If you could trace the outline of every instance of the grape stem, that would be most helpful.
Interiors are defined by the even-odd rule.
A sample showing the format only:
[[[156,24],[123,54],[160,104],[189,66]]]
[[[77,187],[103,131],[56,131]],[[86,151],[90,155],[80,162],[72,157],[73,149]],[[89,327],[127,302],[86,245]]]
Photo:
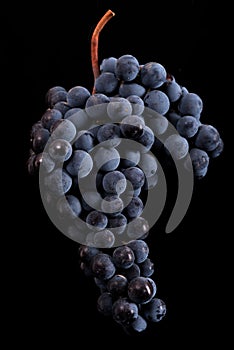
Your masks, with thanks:
[[[98,57],[98,51],[99,35],[101,31],[105,25],[115,14],[113,11],[109,10],[107,10],[107,11],[100,20],[96,26],[93,32],[91,40],[91,59],[92,67],[94,78],[94,83],[96,79],[99,75],[100,75]],[[93,93],[95,93],[95,87],[93,87]]]

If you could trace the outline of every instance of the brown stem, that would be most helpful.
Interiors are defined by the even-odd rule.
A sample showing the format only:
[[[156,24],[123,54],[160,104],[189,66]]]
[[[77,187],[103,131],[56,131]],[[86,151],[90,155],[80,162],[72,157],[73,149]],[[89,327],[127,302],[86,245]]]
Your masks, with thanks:
[[[94,83],[96,79],[100,74],[99,69],[98,55],[98,51],[99,35],[105,24],[116,14],[110,10],[108,10],[100,20],[96,26],[93,32],[91,40],[91,59],[93,72],[94,78]],[[95,93],[95,89],[93,86],[93,93]]]

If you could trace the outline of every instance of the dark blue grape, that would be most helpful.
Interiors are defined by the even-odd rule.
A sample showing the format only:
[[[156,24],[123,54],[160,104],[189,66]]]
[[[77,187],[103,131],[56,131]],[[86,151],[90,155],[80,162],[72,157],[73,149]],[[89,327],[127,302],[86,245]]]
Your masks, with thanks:
[[[35,162],[36,154],[35,153],[31,154],[28,158],[26,164],[27,162],[26,166],[27,164],[27,170],[29,175],[34,175],[35,171],[36,171],[34,163]]]
[[[137,115],[141,115],[143,113],[144,109],[144,102],[142,98],[137,95],[129,95],[126,99],[131,103],[132,107],[132,114]]]
[[[48,130],[44,128],[40,128],[36,131],[34,132],[34,136],[32,142],[32,146],[33,150],[35,153],[39,153],[43,152],[44,149],[50,137],[50,134]]]
[[[102,314],[106,316],[111,316],[112,314],[113,301],[113,297],[111,293],[109,292],[102,292],[98,298],[97,301],[97,310]]]
[[[66,194],[70,189],[72,185],[72,179],[68,173],[63,169],[54,169],[45,179],[45,183],[48,189],[54,194],[58,196],[60,196]]]
[[[158,165],[157,160],[153,154],[154,153],[143,153],[141,156],[141,158],[139,163],[139,167],[142,169],[144,173],[146,178],[148,178],[154,175],[156,172],[158,168]]]
[[[138,60],[133,56],[128,54],[124,55],[123,55],[117,59],[115,72],[116,76],[119,80],[127,81],[131,81],[135,79],[137,76],[139,72],[140,68]]]
[[[96,94],[92,94],[87,100],[85,106],[85,110],[89,117],[93,120],[98,120],[101,118],[106,115],[107,106],[110,101],[109,97],[104,94],[100,93],[94,93]]]
[[[106,215],[96,210],[91,210],[86,217],[86,222],[91,229],[100,230],[102,230],[107,226],[108,220]]]
[[[153,261],[149,258],[148,258],[143,261],[143,262],[139,264],[141,275],[144,277],[149,277],[153,275],[154,271],[154,265]]]
[[[135,95],[141,97],[142,97],[145,95],[146,89],[141,85],[137,83],[130,82],[122,82],[119,87],[119,89],[118,91],[120,96],[126,98],[130,96],[131,95]]]
[[[132,166],[124,170],[124,174],[126,179],[131,182],[132,186],[134,190],[139,188],[142,187],[145,181],[145,176],[143,172],[140,168],[136,166]]]
[[[123,296],[126,294],[128,285],[128,281],[126,277],[120,274],[115,274],[112,278],[108,280],[107,285],[107,289],[113,296],[115,298],[122,296]]]
[[[98,170],[99,169],[105,172],[116,170],[116,169],[119,165],[120,161],[120,156],[118,151],[113,147],[108,148],[100,146],[97,150],[95,150],[93,158],[95,164]]]
[[[62,119],[58,120],[52,125],[50,130],[51,132],[51,138],[54,139],[63,139],[69,141],[67,142],[72,142],[75,137],[76,133],[76,128],[74,124],[68,119]]]
[[[112,248],[115,242],[115,236],[112,231],[105,228],[105,229],[99,231],[94,234],[93,241],[94,245],[99,248]]]
[[[138,239],[136,240],[129,241],[127,245],[133,250],[135,257],[135,262],[139,264],[140,263],[144,262],[148,257],[149,253],[149,247],[147,243],[143,240]]]
[[[136,303],[130,301],[125,297],[120,297],[113,303],[112,312],[113,319],[118,323],[124,325],[128,325],[132,323],[138,316],[138,307]]]
[[[138,317],[127,327],[125,327],[125,330],[127,334],[132,335],[145,331],[147,327],[147,323],[145,319],[140,315],[138,315]]]
[[[30,139],[32,140],[36,131],[42,128],[43,128],[42,121],[40,120],[38,121],[32,125],[30,132]]]
[[[154,143],[155,139],[154,133],[150,127],[146,125],[145,125],[143,129],[143,133],[142,134],[137,140],[143,147],[140,148],[141,152],[148,152],[150,150]]]
[[[121,123],[120,124],[120,129],[125,138],[127,138],[135,140],[139,138],[143,133],[145,124],[144,119],[136,115],[131,115],[122,119]]]
[[[141,215],[144,208],[144,205],[140,197],[135,196],[135,197],[132,198],[128,204],[124,209],[124,214],[125,214],[127,218],[132,219],[137,217]]]
[[[176,128],[180,135],[188,139],[189,138],[193,137],[198,131],[200,124],[200,123],[197,118],[196,118],[192,116],[182,116],[178,121],[176,125]]]
[[[53,108],[60,111],[62,113],[63,117],[70,108],[72,108],[67,104],[68,103],[64,101],[60,101],[56,103]]]
[[[181,117],[182,116],[174,111],[169,111],[166,115],[167,118],[172,125],[176,128],[177,123]]]
[[[81,213],[82,209],[81,204],[79,200],[76,196],[69,194],[68,194],[65,196],[60,198],[58,201],[56,206],[58,211],[61,218],[74,218],[78,217]]]
[[[153,89],[160,87],[166,80],[167,74],[165,69],[161,64],[154,62],[149,62],[145,64],[141,68],[140,72],[140,76],[142,84],[146,87],[151,88],[155,88]]]
[[[108,72],[115,73],[116,66],[117,60],[117,58],[113,57],[110,57],[103,59],[100,65],[100,72]]]
[[[95,144],[94,137],[93,133],[88,130],[82,130],[78,131],[76,138],[73,144],[74,149],[79,149],[88,152],[93,148]]]
[[[126,188],[126,179],[123,173],[117,170],[113,171],[111,171],[107,173],[103,176],[103,182],[102,180],[103,188],[107,193],[114,194],[118,194],[118,195],[124,192]]]
[[[150,227],[149,229],[149,224],[147,220],[144,218],[140,216],[138,216],[128,224],[127,230],[127,234],[130,239],[133,240],[143,239],[142,237],[148,234]],[[144,249],[148,250],[144,243],[142,249],[144,248]],[[139,241],[138,246],[142,244]]]
[[[122,97],[112,97],[110,100],[110,101],[107,106],[107,113],[110,119],[114,122],[121,122],[124,117],[131,115],[132,111],[132,106],[131,104],[126,98]]]
[[[178,134],[170,134],[172,135],[168,136],[164,142],[164,145],[165,149],[171,156],[177,160],[184,158],[188,153],[189,149],[189,144],[186,138]]]
[[[186,93],[180,100],[178,106],[179,112],[183,115],[191,115],[199,119],[200,117],[200,115],[203,109],[203,102],[201,98],[197,94],[193,93]]]
[[[154,322],[158,322],[162,320],[165,317],[166,313],[166,305],[164,301],[158,298],[154,298],[146,304],[142,305],[141,312],[144,318],[149,321]]]
[[[108,96],[115,93],[116,90],[118,86],[119,82],[114,73],[108,72],[103,72],[95,79],[95,83],[94,85],[96,93],[102,93]]]
[[[81,86],[75,86],[70,89],[67,94],[67,101],[68,105],[72,108],[76,107],[80,108],[84,108],[87,100],[91,95],[90,93],[85,87]]]
[[[55,139],[49,144],[48,148],[48,152],[51,158],[56,162],[63,162],[67,160],[71,157],[72,153],[72,148],[71,144],[67,141],[63,139]]]
[[[154,296],[155,295],[153,286],[147,277],[139,276],[129,281],[128,288],[128,296],[130,300],[137,304],[144,304],[149,302]]]
[[[121,213],[119,213],[119,214],[113,217],[108,218],[108,227],[116,236],[116,234],[119,235],[123,233],[126,227],[127,223],[127,218]]]
[[[91,157],[90,154],[85,151],[81,150],[75,150],[72,155],[69,159],[67,164],[66,165],[66,169],[68,173],[72,176],[77,176],[80,178],[86,177],[90,172],[91,171],[93,166],[93,162]]]
[[[46,104],[51,108],[53,108],[56,103],[62,101],[66,101],[67,93],[66,89],[64,87],[58,86],[54,86],[47,91],[46,96]]]
[[[114,249],[112,256],[113,257],[113,261],[116,267],[123,269],[127,269],[133,265],[135,258],[133,250],[128,246],[126,245],[122,246],[120,246]]]
[[[221,156],[219,155],[223,152],[224,146],[223,138],[222,140],[220,136],[220,138],[218,144],[215,149],[209,152],[210,159],[211,158],[215,158],[219,156]]]
[[[117,195],[111,194],[107,194],[103,199],[101,203],[101,208],[103,212],[110,215],[110,216],[114,216],[119,215],[122,211],[124,207],[124,204],[121,198]]]
[[[99,127],[97,134],[97,139],[99,143],[105,142],[104,143],[103,145],[106,147],[114,147],[118,146],[121,141],[121,138],[122,134],[119,125],[112,123],[107,123]]]
[[[209,156],[206,151],[203,150],[195,147],[194,147],[192,148],[191,148],[190,152],[189,152],[192,163],[193,169],[195,176],[200,174],[202,170],[207,168],[209,164]]]
[[[37,154],[34,163],[35,167],[39,169],[39,165],[41,168],[41,169],[47,173],[49,173],[54,170],[55,166],[55,161],[50,157],[49,153],[44,151],[44,152]],[[39,162],[38,166],[37,167],[37,162]]]
[[[100,251],[99,249],[95,247],[91,247],[86,245],[81,244],[78,249],[79,257],[83,260],[81,261],[90,262],[93,257],[99,253],[100,253]]]
[[[106,280],[111,278],[115,273],[116,272],[116,268],[114,264],[110,255],[105,253],[98,253],[92,258],[91,263],[91,269],[94,276],[102,280]]]
[[[144,100],[145,106],[150,108],[158,113],[162,115],[165,115],[168,111],[170,106],[170,102],[168,96],[163,92],[159,90],[150,90],[152,91],[147,92],[144,98]]]
[[[119,273],[120,273],[126,277],[128,281],[130,281],[136,277],[139,277],[141,273],[139,265],[135,263],[132,264],[134,265],[132,265],[127,269],[118,269]]]
[[[182,89],[180,85],[173,79],[174,80],[168,80],[163,86],[163,92],[165,92],[168,97],[170,102],[172,103],[178,101],[182,95]]]
[[[205,124],[203,124],[199,127],[195,140],[195,146],[204,150],[205,151],[209,152],[214,150],[218,145],[220,139],[220,135],[218,131],[214,126]]]
[[[62,118],[62,114],[59,110],[55,109],[50,109],[50,108],[45,111],[41,118],[42,126],[47,129],[50,130],[51,127],[54,122]]]

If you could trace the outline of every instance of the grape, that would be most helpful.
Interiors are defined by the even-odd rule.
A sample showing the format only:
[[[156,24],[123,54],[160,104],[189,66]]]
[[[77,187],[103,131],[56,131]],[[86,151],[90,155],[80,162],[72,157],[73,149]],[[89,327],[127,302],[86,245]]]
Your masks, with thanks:
[[[42,126],[46,129],[50,130],[51,127],[54,122],[62,118],[62,114],[59,110],[55,109],[52,109],[48,108],[42,116],[41,118]]]
[[[108,148],[104,147],[99,147],[95,152],[93,156],[93,160],[97,168],[104,172],[116,170],[119,165],[120,161],[120,156],[118,151],[113,147]]]
[[[121,138],[122,134],[119,125],[112,123],[107,123],[99,127],[97,134],[97,139],[99,143],[106,141],[104,145],[106,147],[115,147],[119,145],[121,141]]]
[[[110,278],[115,274],[116,268],[112,261],[111,257],[108,254],[100,252],[101,253],[96,254],[91,260],[91,269],[94,276],[102,280],[106,280]]]
[[[118,80],[115,75],[114,73],[108,72],[103,72],[96,78],[95,83],[95,87],[96,93],[102,93],[108,96],[114,93],[116,90],[118,86]]]
[[[191,116],[184,116],[178,120],[176,124],[176,128],[180,135],[186,138],[187,139],[193,137],[198,131],[200,124],[199,122],[195,117]]]
[[[224,142],[215,126],[200,121],[203,108],[203,101],[199,95],[189,92],[187,88],[179,84],[172,75],[168,73],[162,64],[152,61],[141,65],[135,56],[128,54],[116,58],[112,56],[103,59],[99,67],[99,71],[94,72],[95,79],[92,94],[86,87],[78,85],[72,87],[68,90],[61,86],[55,86],[48,90],[45,97],[46,110],[29,131],[30,145],[27,168],[29,174],[38,174],[39,169],[43,169],[44,195],[46,203],[57,211],[61,223],[67,224],[66,232],[68,237],[80,242],[78,251],[80,268],[85,276],[92,278],[100,293],[97,299],[97,310],[102,314],[111,318],[119,324],[128,335],[133,335],[143,332],[150,322],[157,323],[166,315],[166,304],[162,299],[156,298],[157,284],[152,277],[155,271],[155,266],[149,255],[149,246],[146,242],[150,229],[149,222],[143,217],[148,191],[160,183],[162,170],[158,161],[170,170],[171,156],[178,167],[179,163],[197,179],[202,179],[206,175],[212,158],[218,157],[223,152]]]
[[[147,220],[141,216],[137,216],[133,221],[129,222],[127,229],[127,233],[128,237],[132,240],[141,238],[146,235],[149,231],[149,224]],[[140,244],[139,242],[138,244]]]
[[[137,240],[133,240],[129,242],[128,241],[128,246],[133,250],[135,257],[135,262],[137,263],[141,263],[145,261],[148,257],[149,253],[149,247],[147,243],[144,240],[138,239]]]
[[[46,96],[46,104],[51,108],[53,108],[56,103],[62,101],[66,101],[67,93],[66,89],[64,87],[58,86],[54,86],[47,91]]]
[[[121,213],[120,213],[116,215],[116,216],[108,218],[108,228],[116,234],[119,235],[123,233],[125,229],[127,224],[127,220],[126,216]]]
[[[68,102],[63,101],[59,101],[54,105],[53,109],[60,111],[62,114],[63,117],[69,109],[70,110],[71,107],[66,103]]]
[[[214,126],[210,125],[203,124],[199,127],[195,140],[195,146],[202,149],[206,151],[213,151],[218,145],[220,139],[220,135],[218,131]]]
[[[110,248],[114,245],[115,241],[115,237],[111,230],[107,230],[109,229],[105,229],[100,231],[99,231],[94,234],[93,242],[96,247],[103,248]]]
[[[143,211],[144,205],[140,197],[136,196],[132,198],[129,203],[124,209],[124,212],[127,218],[132,219],[137,217],[141,215],[142,211]]]
[[[38,128],[34,133],[33,139],[32,142],[32,147],[35,153],[41,153],[44,149],[46,145],[48,140],[49,140],[50,134],[48,130],[44,128]]]
[[[209,152],[210,159],[211,158],[215,158],[219,156],[223,151],[224,147],[224,143],[222,139],[221,138],[220,136],[219,141],[215,149]]]
[[[129,301],[126,297],[124,298],[118,298],[113,304],[112,311],[113,319],[118,323],[124,325],[128,325],[132,323],[138,316],[138,307],[136,303]]]
[[[67,164],[66,167],[67,172],[72,176],[77,176],[80,178],[85,177],[89,174],[91,170],[93,165],[93,161],[91,156],[90,155],[90,154],[85,151],[81,150],[75,150],[72,155],[69,159]]]
[[[112,257],[113,257],[113,261],[116,267],[124,269],[126,269],[132,266],[134,262],[135,258],[134,252],[133,251],[129,246],[125,245],[124,246],[120,246],[114,249]]]
[[[70,175],[63,169],[54,169],[52,172],[45,177],[45,184],[49,189],[52,193],[58,196],[62,196],[63,195],[69,191],[72,185],[72,179]]]
[[[103,72],[108,72],[115,73],[116,66],[117,60],[117,58],[113,57],[107,57],[109,58],[104,58],[101,63],[100,66],[100,71]]]
[[[170,80],[166,82],[163,87],[163,92],[165,92],[169,99],[171,103],[178,101],[182,95],[182,89],[180,85],[174,80]]]
[[[107,225],[108,220],[105,214],[102,213],[96,210],[94,210],[89,212],[86,218],[86,222],[89,228],[90,226],[91,230],[93,228],[96,230],[103,230]]]
[[[93,257],[99,253],[100,253],[100,250],[98,248],[94,247],[87,246],[82,244],[80,244],[78,249],[79,255],[82,260],[82,261],[89,262],[90,262]]]
[[[145,153],[141,155],[141,160],[140,158],[139,166],[143,171],[147,179],[148,178],[152,176],[156,173],[158,166],[157,161],[155,157],[152,153]]]
[[[186,138],[181,136],[177,134],[173,134],[169,136],[165,139],[164,146],[172,156],[173,157],[178,160],[184,158],[187,154],[189,150],[189,146],[188,142]]]
[[[94,137],[93,133],[88,130],[81,130],[79,131],[78,132],[76,138],[73,144],[74,149],[81,150],[88,152],[94,147]]]
[[[168,111],[170,106],[170,102],[168,96],[163,92],[159,90],[152,90],[148,92],[147,92],[145,96],[144,97],[144,102],[146,107],[148,107],[153,110],[162,115],[165,115]]]
[[[128,281],[126,277],[120,274],[115,274],[112,278],[108,280],[107,285],[107,289],[115,298],[117,297],[124,296],[126,293],[128,285]]]
[[[128,54],[124,55],[123,55],[117,59],[115,72],[116,76],[119,80],[127,81],[131,81],[135,79],[139,72],[140,68],[138,60],[133,56]]]
[[[135,115],[141,115],[143,113],[144,109],[144,102],[141,97],[138,96],[140,95],[136,95],[132,94],[134,95],[129,95],[126,99],[131,103],[132,109],[132,114]]]
[[[124,174],[126,179],[131,182],[132,186],[134,190],[139,188],[142,187],[145,181],[145,177],[144,173],[139,167],[135,166],[131,166],[124,170]]]
[[[160,64],[156,62],[149,62],[145,64],[144,64],[140,72],[141,81],[143,85],[149,88],[154,88],[154,89],[159,87],[165,82],[166,78],[166,71],[164,67]]]
[[[132,95],[136,95],[137,96],[142,97],[145,95],[146,89],[141,85],[136,83],[130,82],[131,83],[126,82],[122,82],[119,87],[119,91],[118,91],[120,96],[126,98],[127,98]]]
[[[82,108],[84,107],[87,100],[90,96],[91,95],[90,93],[85,87],[81,86],[74,86],[68,91],[67,96],[67,102],[70,107],[73,108],[75,107]]]
[[[150,277],[154,272],[154,265],[153,261],[149,258],[147,258],[147,259],[143,261],[143,262],[139,264],[140,270],[140,274],[144,277]]]
[[[206,174],[206,170],[203,169],[206,169],[208,167],[210,158],[209,159],[209,155],[204,150],[194,147],[190,150],[190,156],[192,163],[194,174],[200,176],[201,174],[205,172]],[[202,170],[202,173],[201,172]]]
[[[201,113],[203,109],[203,102],[202,100],[197,94],[193,93],[186,93],[181,99],[178,105],[179,112],[183,115],[191,115],[199,119]]]
[[[85,109],[86,112],[90,118],[95,120],[104,117],[102,116],[107,114],[106,113],[107,103],[110,102],[110,101],[109,97],[102,93],[97,93],[93,94],[86,100]]]
[[[143,304],[147,303],[153,298],[155,294],[154,289],[148,277],[147,277],[140,276],[133,279],[129,282],[128,289],[128,296],[130,300],[137,304]]]
[[[113,297],[111,293],[109,292],[105,292],[101,293],[97,300],[97,310],[101,313],[106,316],[108,316],[112,315],[113,299]]]
[[[68,217],[75,218],[79,216],[82,210],[81,204],[77,197],[73,195],[69,194],[68,194],[64,197],[62,197],[58,199],[57,206],[58,211],[61,217],[67,218]]]
[[[162,320],[166,313],[166,305],[164,301],[158,298],[154,298],[146,304],[142,305],[141,312],[143,316],[147,320],[153,322],[158,322]]]
[[[107,194],[103,199],[101,203],[101,208],[103,212],[110,215],[115,215],[113,216],[119,215],[122,211],[124,207],[124,204],[121,198],[117,195],[111,194]]]
[[[115,98],[111,98],[111,99],[107,106],[107,113],[110,119],[114,122],[119,122],[124,118],[127,116],[131,115],[132,111],[132,106],[131,104],[126,98],[122,97],[113,97]]]

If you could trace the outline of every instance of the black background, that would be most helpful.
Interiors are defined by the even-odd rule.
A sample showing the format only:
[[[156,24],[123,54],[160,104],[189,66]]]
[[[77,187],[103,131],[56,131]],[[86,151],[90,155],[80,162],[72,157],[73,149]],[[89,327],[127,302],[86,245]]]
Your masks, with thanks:
[[[92,91],[93,79],[90,52],[90,44],[92,33],[98,21],[109,8],[116,14],[101,32],[99,44],[99,60],[111,56],[119,57],[124,54],[131,54],[137,57],[140,63],[158,61],[184,86],[191,92],[195,92],[203,99],[204,105],[202,120],[213,125],[220,131],[226,147],[222,155],[211,161],[208,173],[204,179],[195,183],[193,198],[187,213],[181,224],[170,235],[164,232],[165,217],[151,231],[147,241],[150,247],[150,255],[155,264],[154,278],[158,287],[157,295],[167,303],[167,314],[163,321],[148,328],[146,332],[131,340],[155,338],[156,344],[191,347],[195,342],[199,345],[226,337],[226,312],[228,308],[229,279],[226,272],[230,257],[228,253],[229,248],[228,207],[226,197],[231,188],[227,168],[228,131],[230,127],[227,122],[230,112],[224,87],[228,83],[229,73],[227,58],[229,54],[229,46],[224,39],[227,29],[226,15],[228,11],[225,3],[218,6],[212,2],[196,1],[147,1],[140,3],[132,1],[87,1],[83,3],[50,6],[42,3],[21,4],[5,14],[7,36],[3,40],[4,47],[3,56],[6,60],[11,81],[10,98],[16,89],[17,112],[15,116],[14,129],[18,138],[13,142],[14,162],[18,175],[14,178],[16,191],[14,209],[20,216],[10,224],[15,225],[10,239],[8,260],[14,267],[8,276],[12,283],[7,324],[10,331],[17,332],[16,338],[24,344],[28,343],[33,347],[37,342],[59,344],[64,340],[78,346],[83,339],[87,346],[96,343],[106,348],[112,345],[106,340],[107,334],[114,344],[129,339],[116,324],[98,313],[96,309],[97,288],[79,269],[77,251],[78,245],[58,231],[49,220],[41,202],[37,179],[28,176],[26,166],[29,147],[29,133],[31,125],[40,118],[45,109],[45,94],[50,87],[60,85],[68,89],[76,85],[83,85]]]

